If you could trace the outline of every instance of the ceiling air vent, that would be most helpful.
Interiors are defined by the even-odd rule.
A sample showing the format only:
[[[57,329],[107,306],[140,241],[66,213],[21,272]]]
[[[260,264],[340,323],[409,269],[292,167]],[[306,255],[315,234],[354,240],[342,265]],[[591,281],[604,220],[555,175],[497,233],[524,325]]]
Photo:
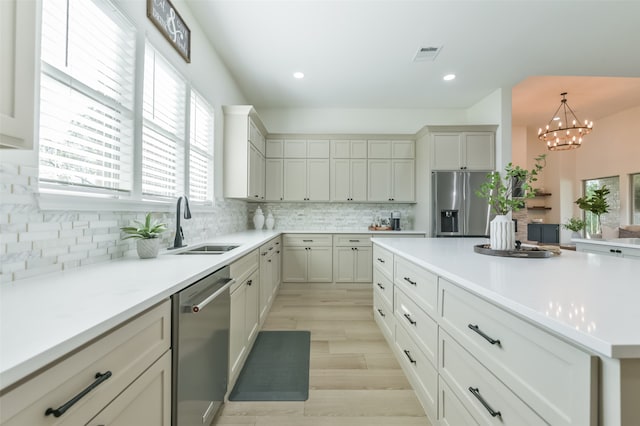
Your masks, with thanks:
[[[421,61],[434,61],[436,57],[442,49],[442,46],[429,46],[425,47],[420,47],[417,51],[413,59],[414,62]]]

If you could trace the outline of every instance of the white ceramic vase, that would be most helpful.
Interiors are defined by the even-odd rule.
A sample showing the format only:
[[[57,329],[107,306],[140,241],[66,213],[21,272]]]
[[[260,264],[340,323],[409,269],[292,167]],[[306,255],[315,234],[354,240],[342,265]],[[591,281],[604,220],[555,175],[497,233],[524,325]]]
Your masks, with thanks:
[[[141,259],[156,258],[159,252],[160,238],[150,238],[148,239],[138,239],[136,243],[136,247],[138,255]]]
[[[515,247],[515,224],[508,215],[496,215],[490,224],[490,245],[492,250],[513,250]]]
[[[257,207],[257,208],[254,214],[253,219],[254,226],[256,230],[260,230],[262,229],[264,225],[265,219],[264,215],[260,207]]]
[[[267,230],[271,230],[273,229],[275,224],[275,220],[273,215],[271,211],[269,211],[266,218],[265,222],[266,228]]]

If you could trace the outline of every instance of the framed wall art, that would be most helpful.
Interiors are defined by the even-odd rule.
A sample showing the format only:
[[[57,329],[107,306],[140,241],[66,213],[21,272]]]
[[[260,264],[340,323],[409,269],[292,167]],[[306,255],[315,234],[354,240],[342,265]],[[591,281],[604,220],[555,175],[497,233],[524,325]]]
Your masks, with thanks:
[[[188,63],[190,63],[191,43],[190,31],[181,16],[169,0],[147,0],[147,16],[184,59]]]

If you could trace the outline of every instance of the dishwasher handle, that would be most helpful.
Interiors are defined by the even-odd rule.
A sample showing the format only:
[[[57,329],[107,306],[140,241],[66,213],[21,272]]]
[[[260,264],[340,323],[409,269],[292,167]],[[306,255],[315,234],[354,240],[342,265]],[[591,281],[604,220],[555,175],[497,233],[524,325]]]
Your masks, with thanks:
[[[220,281],[225,281],[225,283],[222,287],[212,294],[207,297],[199,303],[191,305],[188,311],[195,314],[199,312],[222,293],[227,290],[228,290],[231,285],[237,281],[232,278],[226,278]]]

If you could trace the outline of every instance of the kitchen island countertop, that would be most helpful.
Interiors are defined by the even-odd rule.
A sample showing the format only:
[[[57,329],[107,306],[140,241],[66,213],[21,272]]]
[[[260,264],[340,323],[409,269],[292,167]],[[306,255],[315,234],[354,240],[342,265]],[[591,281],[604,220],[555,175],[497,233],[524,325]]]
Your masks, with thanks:
[[[373,239],[374,243],[419,265],[448,280],[566,340],[609,358],[640,358],[640,310],[637,305],[640,298],[640,261],[580,252],[562,251],[562,255],[544,259],[507,258],[483,255],[474,252],[473,245],[487,243],[486,239],[441,238],[437,239]]]

